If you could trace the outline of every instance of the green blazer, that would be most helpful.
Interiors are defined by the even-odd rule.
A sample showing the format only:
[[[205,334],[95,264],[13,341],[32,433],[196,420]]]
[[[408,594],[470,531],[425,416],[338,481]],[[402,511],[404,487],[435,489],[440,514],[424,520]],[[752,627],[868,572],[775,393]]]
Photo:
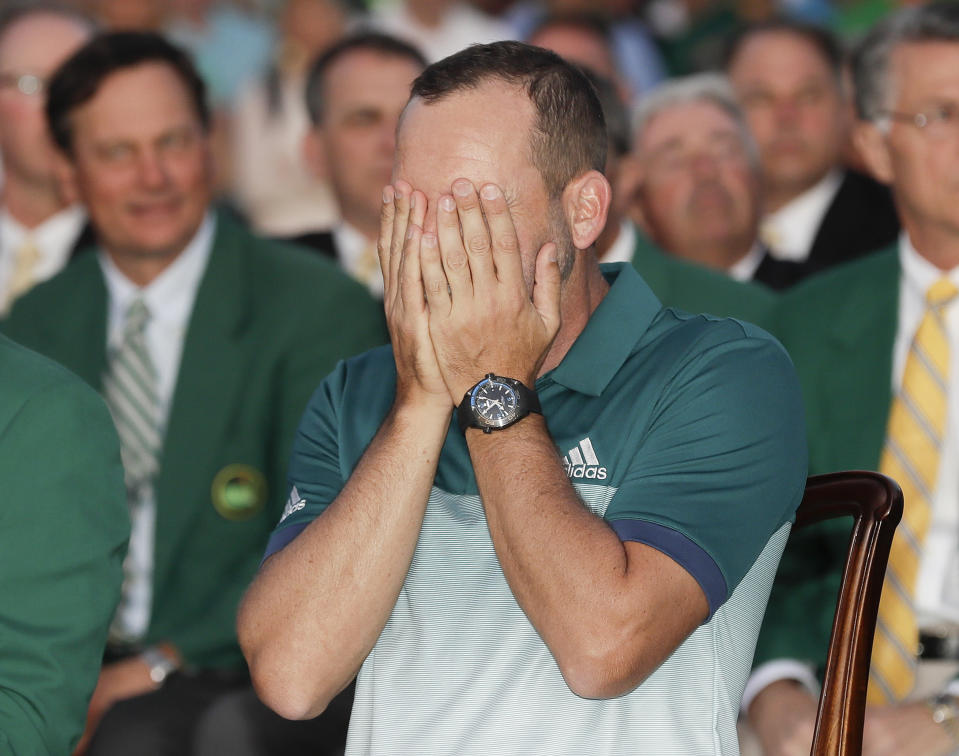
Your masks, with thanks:
[[[671,256],[657,247],[638,230],[633,260],[633,265],[663,304],[692,313],[707,313],[722,317],[734,317],[770,330],[778,297],[776,293],[760,285],[736,281],[721,273]]]
[[[805,404],[810,475],[848,469],[877,469],[891,401],[892,354],[897,325],[900,270],[898,252],[895,246],[820,274],[784,294],[773,327],[794,360],[802,387]],[[813,661],[820,669],[824,662],[849,533],[850,521],[840,520],[795,534],[789,541],[778,572],[757,647],[755,664],[782,657]]]
[[[240,597],[259,565],[268,536],[282,512],[286,489],[285,476],[292,440],[301,414],[312,391],[340,359],[387,341],[382,307],[332,263],[300,249],[257,238],[221,213],[209,262],[200,285],[187,331],[164,441],[160,472],[154,486],[157,503],[152,612],[145,643],[172,640],[190,665],[202,667],[240,667],[243,663],[235,635],[235,613]],[[107,292],[96,254],[81,255],[60,274],[19,299],[4,327],[10,336],[58,360],[99,390],[106,363]]]
[[[104,403],[87,385],[58,365],[0,336],[0,665],[0,753],[33,756],[70,753],[83,730],[88,702],[96,683],[108,628],[119,596],[129,525],[116,433]]]

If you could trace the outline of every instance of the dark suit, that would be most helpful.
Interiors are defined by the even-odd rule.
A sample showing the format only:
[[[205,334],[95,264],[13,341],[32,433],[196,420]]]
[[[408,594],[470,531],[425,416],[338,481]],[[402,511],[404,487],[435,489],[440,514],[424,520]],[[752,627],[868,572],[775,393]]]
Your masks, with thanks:
[[[284,239],[284,241],[308,248],[317,252],[335,262],[338,262],[338,252],[336,247],[334,234],[330,231],[315,231]]]
[[[201,668],[243,668],[243,661],[235,638],[234,621],[238,600],[258,566],[267,539],[283,507],[286,468],[294,431],[310,393],[338,360],[386,340],[380,307],[355,283],[330,264],[295,249],[257,239],[221,213],[208,266],[199,288],[186,335],[163,447],[161,469],[154,486],[157,506],[152,611],[145,644],[168,640],[179,648],[188,664]],[[107,291],[96,254],[84,254],[53,279],[40,285],[17,302],[3,329],[12,337],[55,358],[99,389],[106,362]],[[248,508],[233,512],[222,507],[231,471],[241,476],[264,477],[267,489]]]
[[[88,701],[96,683],[107,632],[119,595],[129,524],[116,432],[103,401],[82,381],[58,365],[0,336],[0,605],[0,754],[68,754],[83,731]]]
[[[890,247],[825,273],[783,295],[774,329],[794,360],[803,390],[809,446],[809,474],[815,474],[845,469],[877,469],[891,402],[892,355],[897,326],[900,268],[897,247]],[[820,667],[824,660],[849,532],[848,521],[833,521],[828,528],[807,529],[790,540],[780,566],[757,647],[756,663],[784,657],[811,661]]]
[[[775,289],[784,289],[833,266],[859,258],[896,242],[900,228],[897,212],[889,189],[866,175],[847,169],[837,192],[821,221],[810,248],[808,258],[801,262],[765,260],[754,278]]]

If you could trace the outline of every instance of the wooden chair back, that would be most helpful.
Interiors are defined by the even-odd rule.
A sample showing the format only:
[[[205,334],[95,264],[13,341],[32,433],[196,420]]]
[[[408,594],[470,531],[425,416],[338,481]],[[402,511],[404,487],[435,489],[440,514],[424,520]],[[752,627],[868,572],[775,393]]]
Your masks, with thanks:
[[[847,471],[809,477],[793,530],[827,519],[852,515],[853,525],[830,641],[811,754],[815,756],[851,756],[861,753],[870,659],[881,591],[893,536],[903,512],[903,493],[895,481],[879,473],[862,471]]]

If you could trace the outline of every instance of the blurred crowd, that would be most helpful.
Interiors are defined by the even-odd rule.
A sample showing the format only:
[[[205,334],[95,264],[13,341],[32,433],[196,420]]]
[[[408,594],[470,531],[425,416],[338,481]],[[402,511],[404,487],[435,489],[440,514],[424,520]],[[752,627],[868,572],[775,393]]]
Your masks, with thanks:
[[[600,97],[608,134],[606,174],[613,189],[607,225],[595,246],[600,262],[632,264],[666,306],[753,321],[781,338],[797,365],[807,404],[812,473],[857,467],[887,471],[927,505],[917,538],[942,530],[905,582],[922,584],[905,648],[932,632],[959,641],[957,400],[919,407],[946,452],[916,478],[908,460],[891,462],[885,449],[887,415],[907,380],[914,335],[927,309],[925,290],[959,270],[959,224],[951,194],[959,119],[959,25],[891,32],[882,25],[912,4],[897,0],[204,0],[76,0],[55,5],[25,3],[0,30],[0,310],[3,333],[65,365],[102,392],[120,432],[125,500],[133,524],[129,555],[123,560],[118,534],[102,530],[102,551],[114,560],[120,610],[109,624],[110,645],[102,669],[61,670],[64,678],[97,680],[78,754],[134,753],[151,736],[159,743],[174,732],[198,754],[338,753],[343,746],[351,689],[318,722],[288,723],[256,701],[236,644],[233,616],[281,509],[299,504],[283,485],[292,438],[309,393],[340,359],[387,340],[382,313],[383,282],[376,250],[384,186],[392,179],[396,130],[413,81],[428,64],[471,44],[512,38],[547,48],[582,67]],[[771,755],[809,746],[819,657],[828,635],[843,535],[819,532],[788,553],[746,693],[744,740]],[[889,743],[909,732],[928,739],[889,753],[949,753],[940,720],[898,705],[910,699],[890,674],[867,737]],[[879,33],[921,41],[915,61],[869,41]],[[922,700],[947,694],[959,719],[950,683],[959,663],[924,689]],[[124,705],[166,691],[164,718],[152,731],[151,708]],[[164,682],[185,669],[200,683],[188,692]],[[803,640],[783,641],[803,618],[814,626]],[[941,341],[957,341],[954,308]],[[899,86],[891,103],[887,72],[895,64]],[[954,372],[925,382],[956,387]],[[132,332],[138,306],[153,313]],[[158,363],[147,370],[135,361],[146,352]],[[925,361],[954,367],[954,353]],[[143,369],[157,381],[144,388]]]

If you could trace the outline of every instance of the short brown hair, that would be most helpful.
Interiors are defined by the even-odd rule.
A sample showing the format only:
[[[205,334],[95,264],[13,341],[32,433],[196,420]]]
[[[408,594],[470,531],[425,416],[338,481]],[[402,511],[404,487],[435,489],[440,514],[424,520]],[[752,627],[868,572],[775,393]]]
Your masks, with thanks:
[[[428,102],[436,102],[452,94],[476,87],[491,80],[500,80],[523,88],[533,103],[536,115],[530,138],[531,161],[540,173],[550,197],[557,199],[571,180],[591,169],[602,172],[605,166],[607,143],[606,125],[599,100],[593,87],[581,71],[550,51],[519,42],[504,41],[471,46],[429,66],[412,84],[412,95]]]

